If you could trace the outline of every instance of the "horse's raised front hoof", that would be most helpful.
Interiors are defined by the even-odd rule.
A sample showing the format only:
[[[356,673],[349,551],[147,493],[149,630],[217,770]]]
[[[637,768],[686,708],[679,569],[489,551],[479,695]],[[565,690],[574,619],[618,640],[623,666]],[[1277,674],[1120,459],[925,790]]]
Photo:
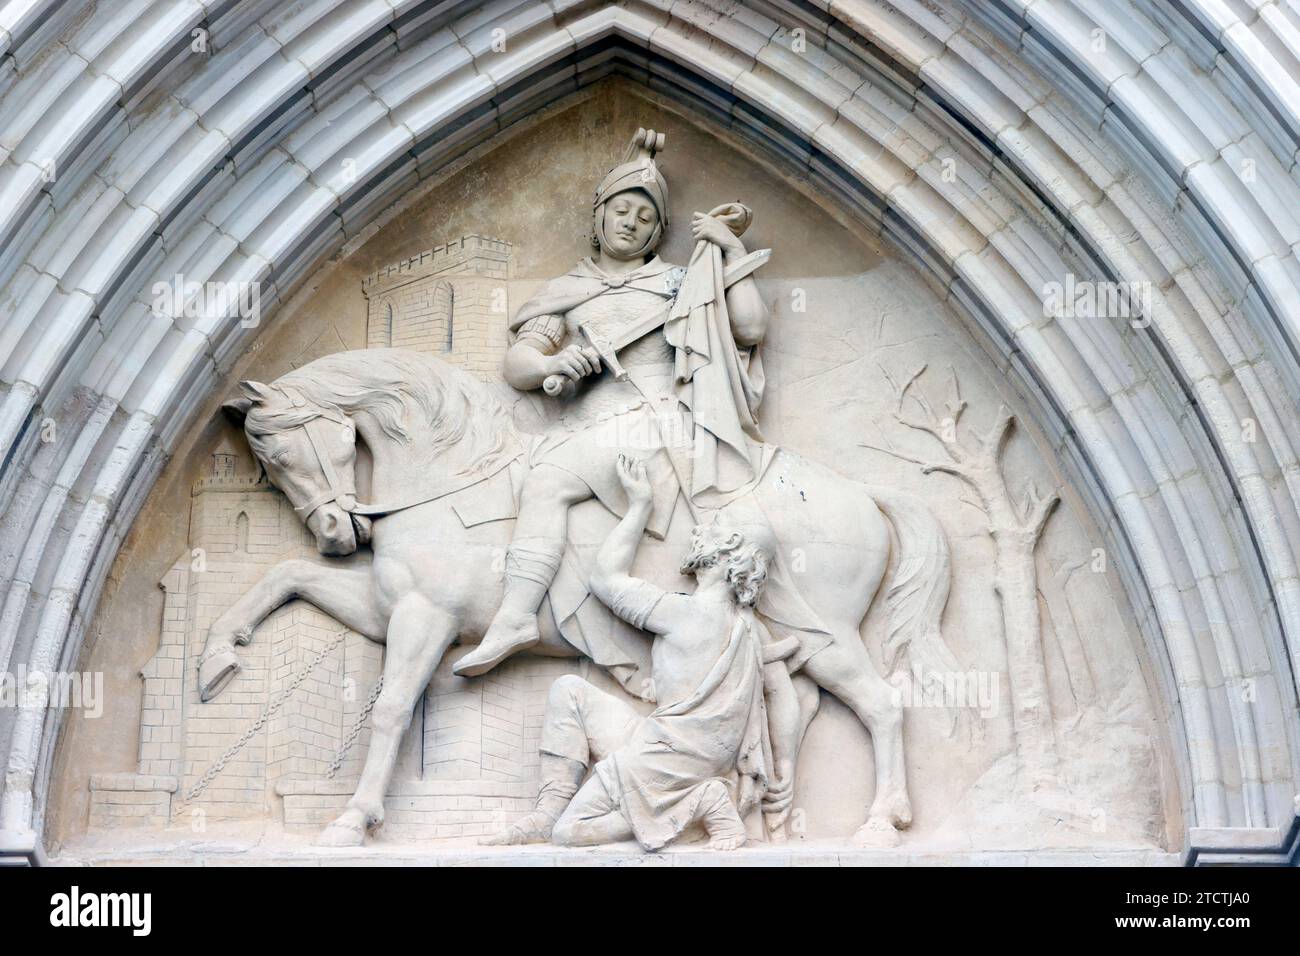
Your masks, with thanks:
[[[873,816],[861,827],[856,831],[850,841],[853,846],[866,849],[888,849],[898,847],[901,841],[898,831],[891,821],[886,818]]]
[[[317,845],[329,847],[358,847],[364,845],[366,832],[365,817],[360,811],[349,808],[337,819],[328,825],[317,839]]]
[[[240,660],[233,648],[228,647],[217,651],[201,661],[199,668],[199,684],[201,701],[206,703],[215,698],[230,682],[242,667]]]

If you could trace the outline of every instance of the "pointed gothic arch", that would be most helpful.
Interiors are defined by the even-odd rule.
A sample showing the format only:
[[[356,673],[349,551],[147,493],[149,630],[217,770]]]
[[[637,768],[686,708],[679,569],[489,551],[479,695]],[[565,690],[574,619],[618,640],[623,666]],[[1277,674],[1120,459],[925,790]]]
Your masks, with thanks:
[[[1257,843],[1290,827],[1300,778],[1296,672],[1300,669],[1300,415],[1299,186],[1293,177],[1300,122],[1296,56],[1267,17],[1245,22],[1210,0],[1122,0],[1088,16],[1064,0],[910,3],[862,8],[778,2],[741,6],[727,19],[705,1],[541,4],[327,3],[295,8],[264,24],[249,3],[140,31],[85,3],[30,3],[0,34],[16,68],[0,75],[0,102],[39,101],[45,108],[16,118],[0,179],[0,292],[11,305],[0,342],[0,494],[5,534],[25,546],[10,568],[0,631],[0,667],[52,668],[76,656],[121,537],[181,434],[213,410],[224,381],[260,331],[213,315],[187,319],[153,309],[156,285],[179,273],[262,285],[263,323],[330,256],[406,191],[565,96],[615,74],[647,88],[809,187],[911,260],[980,335],[1032,403],[1073,481],[1102,525],[1161,672],[1157,680],[1173,723],[1190,856],[1202,834],[1245,829]],[[0,715],[0,751],[6,758],[0,852],[38,854],[60,715],[55,710]],[[1153,285],[1149,321],[1129,329],[1054,325],[1041,315],[1041,287],[1060,274]],[[200,24],[210,32],[213,56],[186,60],[165,54]],[[54,420],[66,441],[41,442],[43,421]],[[490,49],[496,28],[513,38],[504,56]],[[36,118],[56,113],[79,119],[47,129]],[[52,584],[43,594],[32,587],[40,568]],[[76,529],[65,542],[51,532],[61,523]]]

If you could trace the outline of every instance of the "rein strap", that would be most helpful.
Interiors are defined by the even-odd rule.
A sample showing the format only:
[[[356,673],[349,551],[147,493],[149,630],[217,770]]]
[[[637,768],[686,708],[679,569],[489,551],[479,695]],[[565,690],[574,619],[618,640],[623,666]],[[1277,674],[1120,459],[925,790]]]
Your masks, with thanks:
[[[493,477],[520,457],[521,452],[502,460],[487,473],[463,476],[448,487],[440,488],[421,497],[394,505],[359,503],[356,498],[354,474],[345,484],[335,468],[330,457],[322,452],[326,440],[314,427],[321,417],[349,426],[355,435],[355,428],[349,420],[327,415],[321,415],[306,422],[303,426],[327,486],[325,490],[301,505],[294,506],[295,512],[304,523],[321,506],[330,502],[337,502],[342,510],[350,515],[367,516],[393,514],[446,496]]]

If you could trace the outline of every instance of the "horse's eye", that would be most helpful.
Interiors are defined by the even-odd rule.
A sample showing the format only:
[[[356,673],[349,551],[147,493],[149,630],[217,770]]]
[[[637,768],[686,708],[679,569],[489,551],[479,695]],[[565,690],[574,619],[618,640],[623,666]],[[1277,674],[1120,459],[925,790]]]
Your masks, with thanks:
[[[290,454],[286,451],[279,451],[274,456],[274,461],[281,466],[288,466],[290,459]]]

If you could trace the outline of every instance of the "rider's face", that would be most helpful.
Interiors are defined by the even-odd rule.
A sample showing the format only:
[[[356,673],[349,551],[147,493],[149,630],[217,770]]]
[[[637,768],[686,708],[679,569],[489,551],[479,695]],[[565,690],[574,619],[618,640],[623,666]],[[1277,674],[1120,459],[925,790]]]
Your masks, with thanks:
[[[605,203],[603,229],[607,246],[605,251],[619,258],[629,258],[647,252],[645,248],[659,221],[659,214],[648,195],[641,190],[635,189],[619,193]]]

